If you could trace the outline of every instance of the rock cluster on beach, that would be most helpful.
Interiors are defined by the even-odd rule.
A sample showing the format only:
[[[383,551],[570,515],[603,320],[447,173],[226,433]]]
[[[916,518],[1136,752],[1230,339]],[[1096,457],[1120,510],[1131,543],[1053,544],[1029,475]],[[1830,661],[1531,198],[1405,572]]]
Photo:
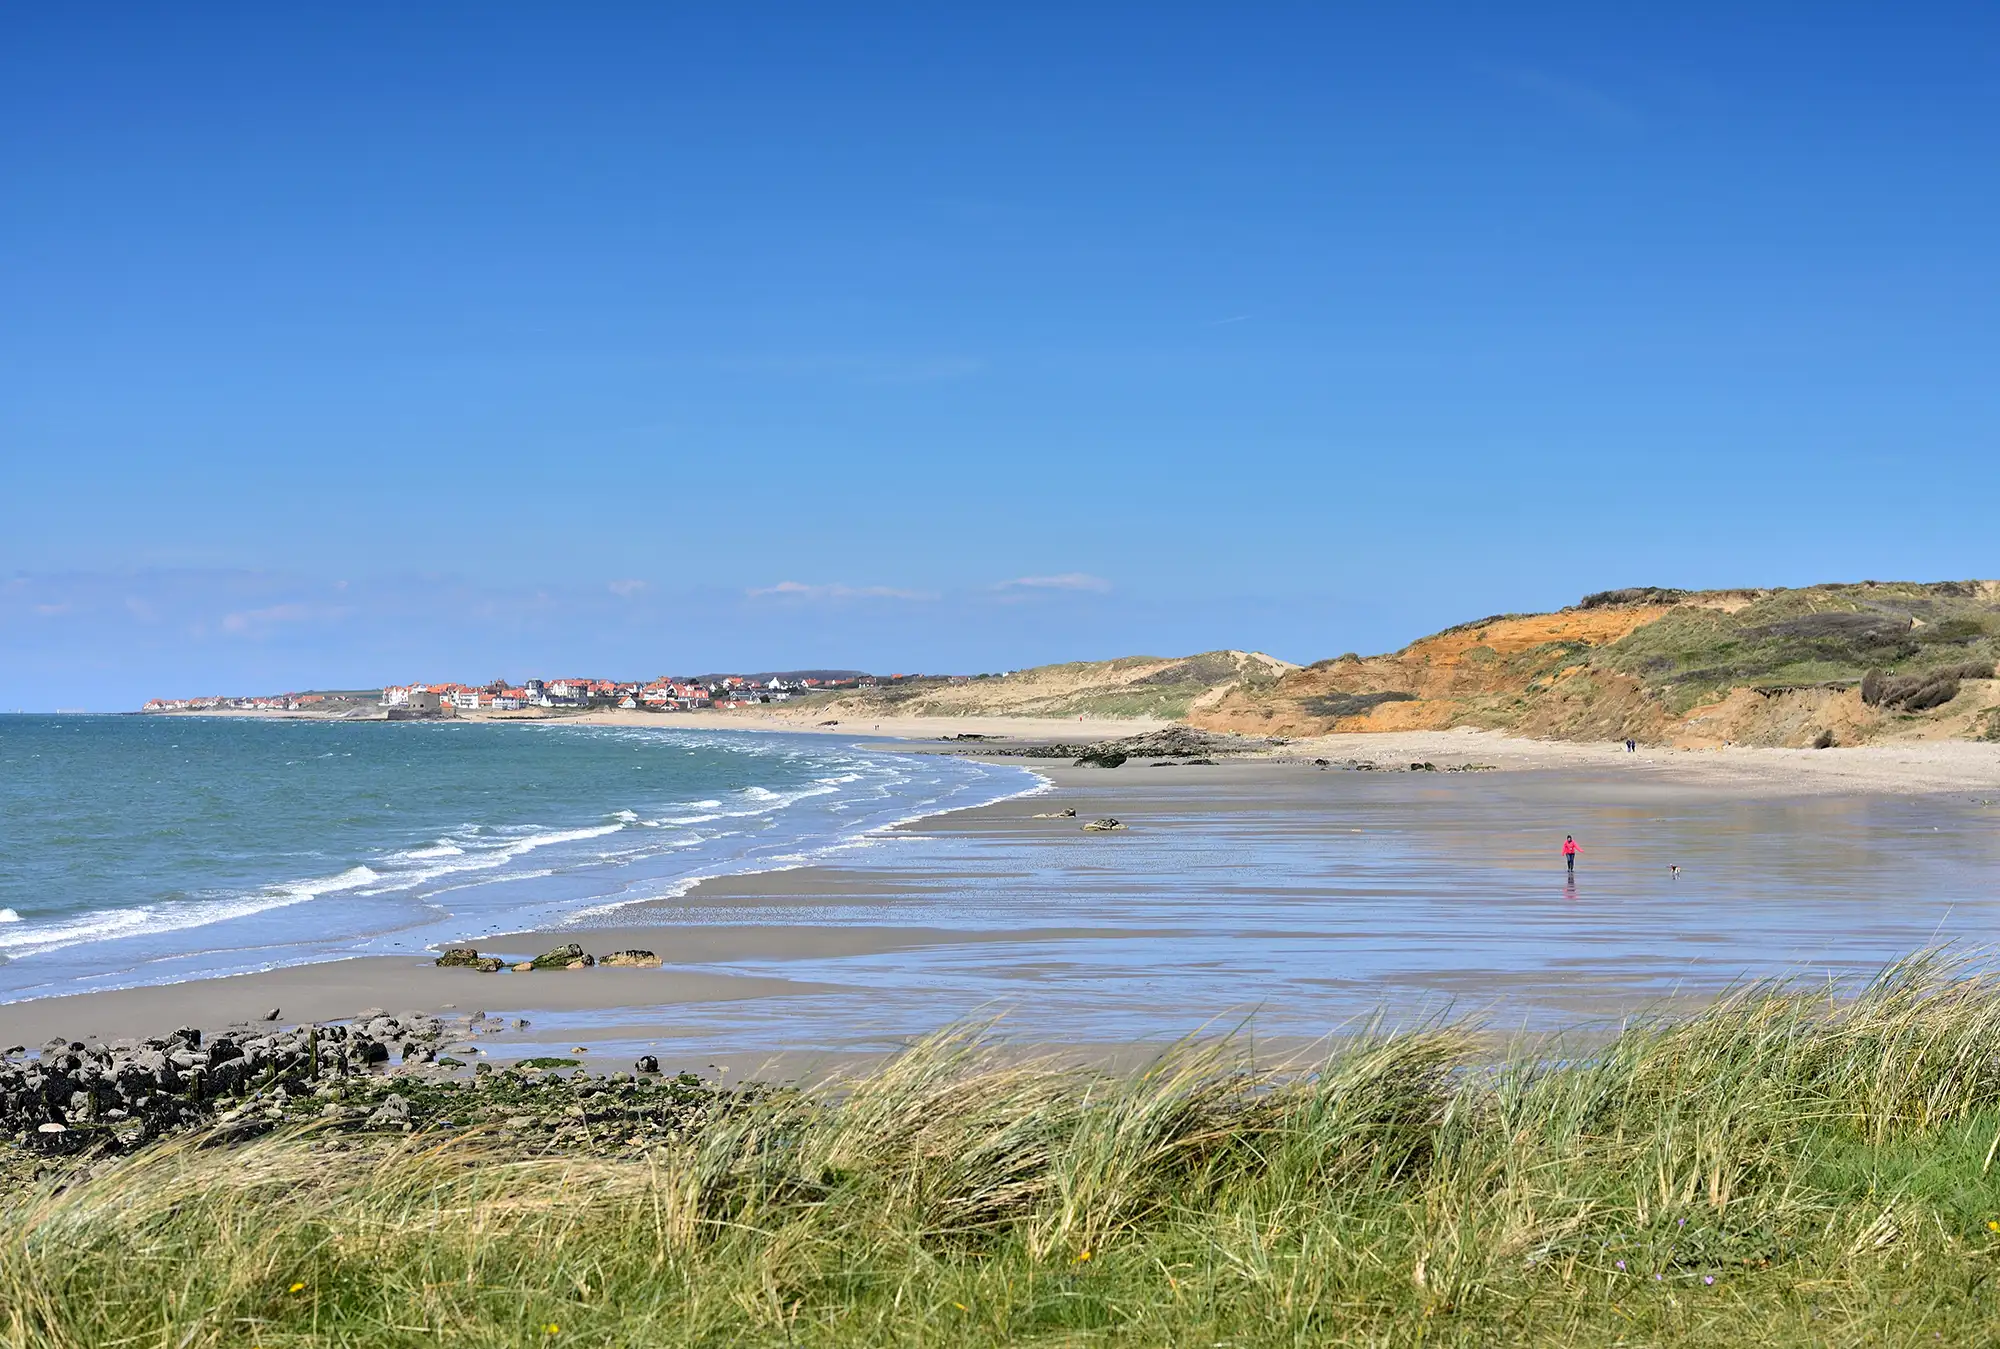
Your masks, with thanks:
[[[0,1056],[0,1132],[31,1154],[116,1153],[174,1133],[208,1129],[225,1138],[251,1136],[288,1123],[311,1123],[333,1132],[497,1125],[528,1138],[624,1145],[669,1137],[727,1095],[689,1076],[661,1080],[653,1056],[639,1060],[637,1073],[593,1078],[567,1059],[534,1058],[500,1071],[452,1057],[451,1046],[503,1025],[482,1013],[446,1020],[420,1013],[387,1014],[372,1009],[349,1022],[257,1031],[235,1028],[212,1035],[188,1026],[163,1037],[107,1043],[51,1039],[34,1056],[18,1045]],[[458,1051],[477,1057],[476,1045]]]
[[[532,959],[510,964],[498,957],[480,955],[474,947],[451,945],[435,961],[436,966],[469,968],[488,973],[509,969],[518,973],[528,973],[540,970],[576,970],[598,967],[658,968],[662,963],[658,955],[652,951],[634,948],[598,956],[587,953],[580,944],[568,943]]]
[[[1272,741],[1229,735],[1217,735],[1181,726],[1171,726],[1139,735],[1084,744],[1056,742],[1010,749],[981,750],[987,754],[999,753],[1037,758],[1072,758],[1081,766],[1117,767],[1130,759],[1144,758],[1161,760],[1212,761],[1214,757],[1258,752],[1272,747]]]

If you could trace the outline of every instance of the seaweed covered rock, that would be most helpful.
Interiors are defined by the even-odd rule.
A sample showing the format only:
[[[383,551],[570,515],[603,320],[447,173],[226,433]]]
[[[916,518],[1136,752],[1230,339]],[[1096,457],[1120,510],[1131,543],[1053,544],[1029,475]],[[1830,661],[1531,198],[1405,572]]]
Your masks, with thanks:
[[[475,948],[467,946],[449,946],[434,962],[439,967],[463,967],[489,973],[498,971],[504,967],[504,962],[495,957],[481,957]]]
[[[578,943],[569,943],[553,949],[523,964],[531,970],[586,968],[595,964],[595,958],[587,954]],[[520,970],[523,966],[517,965],[515,969]]]
[[[661,958],[653,951],[637,948],[631,948],[610,953],[598,958],[597,963],[605,967],[658,968],[662,963]]]

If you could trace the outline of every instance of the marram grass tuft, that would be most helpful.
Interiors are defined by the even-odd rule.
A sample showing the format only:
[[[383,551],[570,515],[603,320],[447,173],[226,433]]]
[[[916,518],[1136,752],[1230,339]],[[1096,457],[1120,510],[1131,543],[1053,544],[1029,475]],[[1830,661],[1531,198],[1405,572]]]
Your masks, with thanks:
[[[330,1153],[311,1129],[235,1145],[190,1138],[11,1192],[0,1207],[0,1343],[27,1349],[163,1346],[1111,1344],[1822,1344],[1991,1342],[2000,1323],[2000,987],[1982,967],[1928,955],[1895,966],[1857,994],[1771,983],[1737,990],[1696,1015],[1634,1023],[1586,1054],[1542,1043],[1496,1059],[1470,1027],[1361,1028],[1311,1066],[1254,1067],[1237,1036],[1185,1041],[1134,1074],[1093,1073],[1008,1048],[981,1026],[942,1033],[865,1075],[813,1092],[776,1092],[718,1115],[680,1142],[623,1157],[526,1155],[496,1133],[415,1134]]]

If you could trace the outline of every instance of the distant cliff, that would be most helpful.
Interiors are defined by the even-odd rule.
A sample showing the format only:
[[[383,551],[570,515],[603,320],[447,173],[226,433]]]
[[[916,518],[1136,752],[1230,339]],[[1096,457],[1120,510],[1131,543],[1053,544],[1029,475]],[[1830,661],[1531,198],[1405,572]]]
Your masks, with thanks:
[[[1647,587],[1599,593],[1554,614],[1502,615],[1454,627],[1384,656],[1348,655],[1291,670],[1274,680],[1238,683],[1189,711],[1186,720],[1201,729],[1287,736],[1473,726],[1544,738],[1625,739],[1693,746],[1853,744],[1885,739],[2000,739],[2000,581],[1865,583],[1800,588],[1686,592]]]
[[[1250,692],[1273,684],[1299,667],[1262,653],[1220,650],[1187,657],[1172,658],[1137,656],[1105,661],[1056,664],[964,680],[924,678],[868,690],[817,695],[790,703],[793,714],[803,710],[832,717],[893,716],[982,716],[1068,717],[1075,716],[1183,719],[1235,691]]]

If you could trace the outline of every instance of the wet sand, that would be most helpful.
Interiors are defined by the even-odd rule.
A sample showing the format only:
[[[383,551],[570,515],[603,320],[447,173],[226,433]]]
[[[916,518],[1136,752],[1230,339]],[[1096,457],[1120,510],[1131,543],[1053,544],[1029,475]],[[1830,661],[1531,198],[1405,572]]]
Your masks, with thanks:
[[[1978,943],[2000,935],[2000,807],[2000,757],[1953,759],[1953,792],[1837,793],[1761,763],[1717,772],[1712,755],[1621,754],[1550,764],[1525,751],[1493,773],[1323,771],[1305,758],[1102,770],[1028,761],[1053,783],[1049,792],[918,822],[835,865],[713,879],[680,897],[629,906],[603,925],[482,939],[481,948],[519,958],[574,939],[596,953],[637,945],[660,953],[667,968],[484,975],[393,957],[0,1006],[0,1047],[62,1035],[115,1037],[248,1020],[278,1006],[285,1021],[342,1019],[363,1008],[483,1011],[533,1023],[486,1044],[496,1056],[586,1045],[605,1055],[659,1052],[670,1064],[779,1053],[872,1055],[956,1020],[1002,1015],[1007,1033],[1037,1043],[1110,1044],[1152,1041],[1252,1018],[1260,1033],[1297,1043],[1384,1007],[1401,1020],[1447,1012],[1483,1014],[1498,1028],[1549,1029],[1702,999],[1744,975],[1855,976],[1936,940]],[[1380,763],[1414,753],[1444,765],[1501,758],[1484,740],[1447,732],[1442,746],[1389,748],[1386,737],[1353,737]],[[1566,886],[1555,849],[1573,831],[1585,847],[1577,884]],[[1079,825],[1105,813],[1127,821],[1126,831],[1085,835]],[[1354,751],[1323,742],[1294,747],[1328,758]],[[1073,805],[1075,819],[1032,819]]]

